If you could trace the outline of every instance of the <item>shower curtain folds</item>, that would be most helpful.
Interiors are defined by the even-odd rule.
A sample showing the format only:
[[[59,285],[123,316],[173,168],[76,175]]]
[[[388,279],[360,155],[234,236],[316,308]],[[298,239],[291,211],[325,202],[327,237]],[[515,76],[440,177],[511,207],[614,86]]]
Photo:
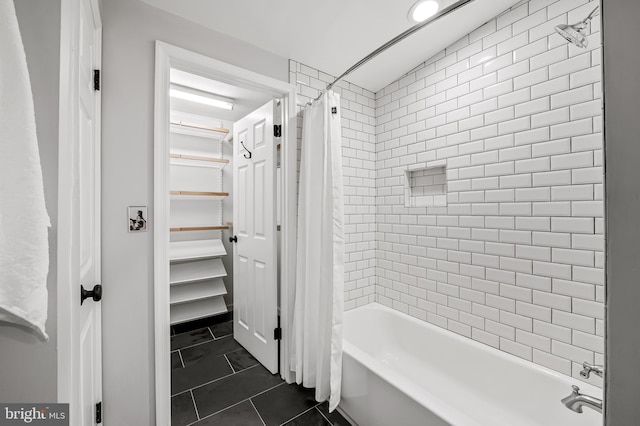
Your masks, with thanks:
[[[309,388],[314,386],[316,400],[321,401],[329,399],[329,407],[332,412],[340,400],[342,357],[342,320],[344,301],[344,222],[340,104],[339,96],[331,91],[323,92],[320,99],[304,109],[298,213],[297,265],[291,353],[291,368],[297,383]]]

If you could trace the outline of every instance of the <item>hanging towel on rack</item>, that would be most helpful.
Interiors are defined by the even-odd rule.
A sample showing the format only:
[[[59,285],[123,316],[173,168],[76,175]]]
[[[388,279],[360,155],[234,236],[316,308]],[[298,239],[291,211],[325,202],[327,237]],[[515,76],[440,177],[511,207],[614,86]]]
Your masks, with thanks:
[[[45,328],[48,301],[46,283],[49,263],[48,250],[48,229],[50,223],[45,204],[42,173],[38,151],[33,101],[25,53],[17,21],[13,0],[0,0],[0,320],[22,325],[33,329],[41,338],[48,340]]]

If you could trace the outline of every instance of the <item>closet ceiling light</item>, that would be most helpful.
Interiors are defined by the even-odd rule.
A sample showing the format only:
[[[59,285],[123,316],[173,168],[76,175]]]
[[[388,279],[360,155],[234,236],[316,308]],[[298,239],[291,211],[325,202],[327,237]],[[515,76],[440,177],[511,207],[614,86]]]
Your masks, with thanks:
[[[189,87],[172,84],[170,88],[170,96],[174,98],[186,100],[212,106],[229,110],[233,110],[233,100],[195,89]]]
[[[408,16],[409,20],[413,23],[420,23],[433,16],[437,13],[440,8],[440,2],[436,0],[420,0],[414,3],[409,12]]]

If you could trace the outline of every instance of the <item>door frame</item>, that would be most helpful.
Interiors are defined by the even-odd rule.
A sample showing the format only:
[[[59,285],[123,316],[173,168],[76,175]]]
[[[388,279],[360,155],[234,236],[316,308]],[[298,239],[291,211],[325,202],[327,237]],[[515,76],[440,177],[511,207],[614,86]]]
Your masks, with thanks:
[[[78,93],[73,81],[79,72],[72,62],[77,44],[77,33],[79,29],[79,5],[82,0],[61,0],[60,65],[58,155],[58,182],[57,295],[57,402],[69,402],[75,385],[73,378],[76,366],[72,357],[74,318],[71,313],[73,304],[79,303],[79,288],[72,288],[73,264],[71,260],[73,235],[76,226],[72,220],[73,174],[72,176],[73,146],[71,142],[78,123],[73,114],[73,97]],[[101,59],[102,51],[102,22],[98,0],[88,0],[92,8],[94,21],[98,29],[96,37],[96,56]],[[96,97],[96,116],[101,118],[101,95]],[[95,152],[95,165],[101,165],[101,150]],[[96,208],[96,223],[101,225],[101,210]],[[94,130],[100,139],[101,127],[99,121]],[[101,174],[96,176],[96,186],[100,189],[101,182]],[[73,421],[77,407],[70,407]],[[96,250],[100,259],[101,248],[98,244]],[[100,190],[96,192],[97,202],[100,202]],[[96,354],[100,360],[102,354]],[[96,232],[102,232],[100,227]],[[96,283],[87,283],[91,286]]]
[[[281,249],[280,310],[281,324],[288,324],[295,280],[297,205],[296,199],[297,165],[297,120],[296,89],[294,85],[205,56],[161,41],[156,41],[154,135],[154,203],[153,207],[154,233],[154,281],[155,383],[156,425],[170,425],[170,370],[169,257],[169,140],[170,133],[169,90],[170,68],[176,68],[240,87],[264,92],[284,99],[283,129],[281,157],[282,189],[282,221],[280,237]],[[289,341],[288,330],[282,330],[280,370],[283,378],[290,383],[289,364]]]

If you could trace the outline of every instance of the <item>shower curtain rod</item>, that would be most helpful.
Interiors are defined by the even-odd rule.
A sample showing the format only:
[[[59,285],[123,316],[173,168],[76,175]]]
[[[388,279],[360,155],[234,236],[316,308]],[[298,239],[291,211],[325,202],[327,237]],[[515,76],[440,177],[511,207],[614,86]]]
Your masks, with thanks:
[[[458,0],[449,6],[443,9],[430,18],[415,25],[381,46],[359,61],[338,77],[332,82],[327,85],[326,90],[330,90],[335,84],[354,71],[389,48],[403,40],[421,29],[471,2],[476,0]],[[322,94],[320,94],[315,100],[319,100]]]

